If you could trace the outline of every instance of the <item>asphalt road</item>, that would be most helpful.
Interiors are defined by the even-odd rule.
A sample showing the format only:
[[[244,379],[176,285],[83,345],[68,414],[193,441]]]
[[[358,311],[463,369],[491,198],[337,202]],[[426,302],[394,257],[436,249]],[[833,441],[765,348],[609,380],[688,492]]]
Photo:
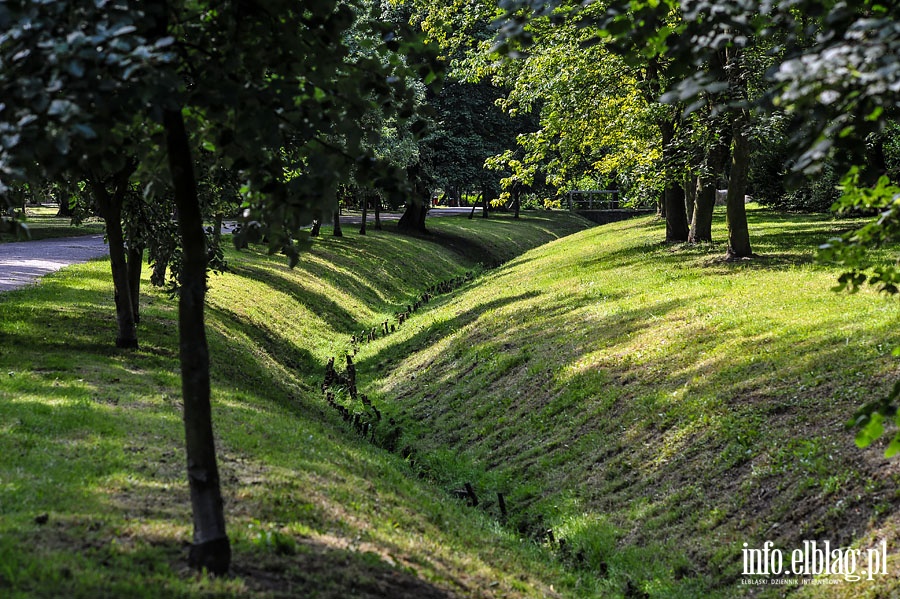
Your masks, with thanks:
[[[0,243],[0,292],[10,291],[31,284],[41,277],[70,265],[85,262],[108,255],[108,247],[103,240],[103,235],[87,235],[83,236],[20,242]],[[454,216],[469,215],[471,208],[440,208],[431,210],[428,216]],[[347,215],[342,218],[342,224],[359,224],[361,220],[360,215]],[[401,215],[394,213],[381,214],[383,220],[397,220]],[[374,215],[370,213],[366,222],[374,221]],[[480,207],[475,212],[480,215]]]
[[[84,262],[107,255],[109,250],[103,240],[103,235],[86,235],[85,236],[49,239],[37,241],[13,242],[0,244],[0,292],[12,290],[32,283],[40,277],[70,265]]]

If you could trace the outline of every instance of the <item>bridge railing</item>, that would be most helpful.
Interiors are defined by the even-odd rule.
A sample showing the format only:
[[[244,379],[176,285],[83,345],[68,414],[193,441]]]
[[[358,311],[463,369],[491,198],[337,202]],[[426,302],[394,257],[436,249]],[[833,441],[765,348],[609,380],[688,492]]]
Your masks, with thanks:
[[[573,190],[566,193],[567,197],[568,208],[570,211],[587,210],[598,210],[619,209],[619,190]]]

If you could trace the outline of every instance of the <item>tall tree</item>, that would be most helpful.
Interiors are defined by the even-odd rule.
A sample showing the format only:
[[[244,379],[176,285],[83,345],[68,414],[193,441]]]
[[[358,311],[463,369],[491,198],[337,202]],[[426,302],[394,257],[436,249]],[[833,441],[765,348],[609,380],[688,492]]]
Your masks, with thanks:
[[[157,150],[166,157],[176,204],[184,258],[179,281],[179,331],[188,474],[194,519],[191,565],[219,574],[229,570],[230,548],[225,526],[212,431],[208,354],[203,317],[206,282],[207,249],[193,169],[192,136],[216,154],[220,165],[241,170],[247,214],[263,225],[272,250],[285,248],[297,259],[290,235],[324,208],[334,208],[336,183],[355,165],[364,180],[374,179],[378,165],[365,156],[366,131],[356,124],[373,108],[411,113],[411,101],[404,80],[407,68],[427,74],[433,65],[424,51],[414,53],[421,65],[396,53],[416,41],[345,3],[274,0],[261,7],[239,2],[173,2],[145,4],[143,12],[127,5],[76,2],[32,3],[23,0],[0,5],[0,93],[5,100],[0,115],[0,176],[5,181],[56,177],[67,169],[94,168],[117,173],[124,165],[132,123],[144,117],[161,125],[164,135]],[[351,59],[344,34],[360,15],[373,31],[374,56]]]

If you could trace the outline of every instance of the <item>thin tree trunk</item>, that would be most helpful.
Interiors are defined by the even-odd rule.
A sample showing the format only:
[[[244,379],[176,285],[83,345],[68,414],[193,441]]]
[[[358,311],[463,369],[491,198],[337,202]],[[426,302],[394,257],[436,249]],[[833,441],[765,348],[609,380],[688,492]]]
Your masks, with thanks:
[[[368,206],[368,199],[364,196],[362,200],[362,209],[361,224],[359,232],[360,235],[366,235],[367,218]]]
[[[514,185],[513,194],[513,198],[514,218],[519,220],[520,214],[520,203],[521,187],[521,183],[517,182]]]
[[[712,222],[716,198],[717,182],[724,171],[729,157],[731,134],[728,115],[713,117],[709,114],[708,118],[712,127],[712,140],[708,147],[701,172],[698,178],[695,204],[690,226],[689,243],[712,242]],[[710,57],[709,71],[726,80],[728,76],[726,67],[727,57],[724,51],[714,52]],[[720,93],[716,98],[720,101],[724,99]]]
[[[381,207],[382,199],[380,195],[375,198],[374,207],[375,213],[375,217],[374,226],[375,230],[382,230],[381,217]]]
[[[114,287],[114,295],[118,332],[115,344],[118,348],[134,349],[138,347],[135,317],[129,281],[128,263],[126,253],[122,223],[122,211],[124,199],[124,191],[134,167],[130,163],[113,176],[114,192],[110,194],[105,182],[97,176],[90,176],[90,184],[94,193],[100,213],[105,222],[110,256],[111,271]]]
[[[685,194],[685,202],[686,214],[688,222],[691,222],[693,219],[698,187],[698,177],[690,174],[685,180],[684,186]]]
[[[748,123],[749,118],[746,110],[738,110],[733,125],[733,154],[726,203],[726,217],[729,236],[729,244],[727,252],[727,259],[747,258],[752,256],[746,212],[745,199],[750,157],[750,145],[745,129]]]
[[[482,218],[489,218],[489,203],[488,190],[487,186],[482,188]]]
[[[334,211],[333,216],[334,220],[333,231],[333,237],[342,237],[342,232],[340,216],[340,208]]]
[[[232,553],[226,530],[211,417],[209,357],[204,320],[207,258],[206,243],[187,134],[181,112],[176,110],[165,110],[163,122],[166,135],[168,160],[173,183],[183,255],[179,295],[179,322],[180,356],[188,475],[193,515],[193,542],[189,557],[191,567],[218,575],[228,573]]]
[[[217,213],[214,215],[213,236],[213,242],[217,248],[221,246],[221,239],[223,219],[223,213]]]
[[[749,110],[740,108],[733,110],[732,127],[733,150],[726,202],[726,219],[729,237],[729,242],[726,258],[732,260],[752,257],[745,203],[745,199],[750,157],[750,145],[747,133],[749,122]],[[747,94],[747,82],[743,67],[740,48],[727,47],[725,55],[730,96],[735,99],[745,99]]]
[[[478,205],[478,198],[477,197],[475,201],[473,201],[472,208],[468,217],[470,220],[473,219],[475,211]]]
[[[140,323],[140,301],[139,303],[144,248],[133,247],[129,246],[127,258],[127,263],[129,287],[134,321],[136,324]]]

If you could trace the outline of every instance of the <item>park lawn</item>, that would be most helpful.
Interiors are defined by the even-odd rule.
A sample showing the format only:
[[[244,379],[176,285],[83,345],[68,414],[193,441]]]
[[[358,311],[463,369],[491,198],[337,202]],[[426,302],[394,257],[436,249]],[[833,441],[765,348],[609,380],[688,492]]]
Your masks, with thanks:
[[[567,215],[536,215],[514,224],[496,218],[475,228],[475,238],[463,218],[433,223],[437,234],[426,240],[373,231],[363,238],[347,230],[340,240],[326,234],[310,243],[297,268],[288,270],[283,256],[268,256],[256,250],[227,253],[232,272],[211,277],[207,321],[212,360],[213,407],[227,517],[234,554],[233,577],[211,580],[186,569],[186,545],[191,541],[190,510],[185,481],[175,303],[159,290],[144,288],[138,352],[114,350],[115,323],[108,262],[96,261],[62,270],[32,287],[0,296],[0,373],[0,595],[18,597],[300,596],[335,597],[556,596],[551,587],[562,569],[490,517],[418,478],[406,461],[359,438],[323,400],[319,390],[326,358],[344,348],[353,331],[379,323],[434,282],[482,268],[451,249],[465,239],[487,259],[493,246],[514,253],[588,226],[583,220]]]
[[[29,206],[26,210],[26,217],[23,222],[24,228],[19,230],[17,234],[0,234],[0,243],[15,241],[26,241],[104,233],[105,229],[102,219],[95,217],[89,217],[82,223],[78,225],[72,224],[72,219],[68,217],[57,217],[58,208],[45,206]]]
[[[806,587],[802,593],[817,596],[887,596],[900,588],[897,565],[900,462],[882,458],[887,440],[860,451],[845,424],[861,404],[887,393],[900,373],[890,350],[900,344],[897,303],[868,289],[854,295],[832,293],[839,270],[814,263],[816,245],[860,222],[815,215],[780,215],[751,208],[750,229],[757,259],[725,263],[723,242],[696,246],[663,244],[664,222],[649,217],[595,228],[529,251],[454,294],[431,305],[427,313],[396,334],[363,347],[356,359],[364,390],[403,426],[399,445],[418,469],[450,490],[471,481],[487,514],[498,511],[497,491],[504,494],[511,528],[552,552],[568,571],[555,586],[568,596],[729,597],[742,594],[780,595],[785,587],[742,587],[743,570],[742,549],[772,541],[789,555],[807,539],[866,549],[886,539],[891,557],[888,576],[831,586]],[[724,215],[717,212],[716,240],[725,239]]]

